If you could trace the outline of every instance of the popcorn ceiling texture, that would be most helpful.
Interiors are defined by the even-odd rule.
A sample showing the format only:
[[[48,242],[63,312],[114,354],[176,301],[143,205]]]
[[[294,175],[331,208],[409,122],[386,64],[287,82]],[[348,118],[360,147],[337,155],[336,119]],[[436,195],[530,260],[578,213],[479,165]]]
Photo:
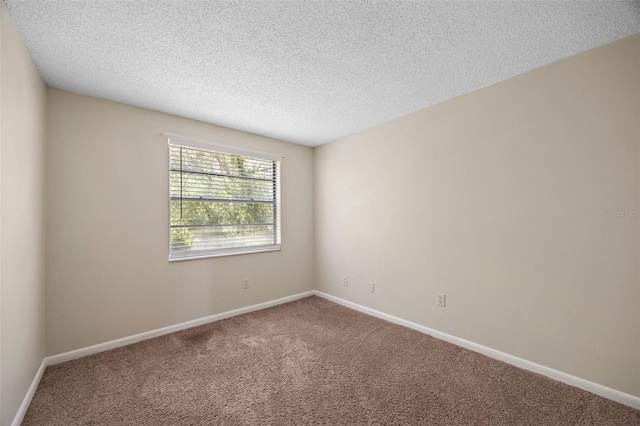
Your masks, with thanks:
[[[310,146],[316,146],[572,55],[640,31],[640,2],[628,1],[494,2],[288,2],[151,1],[60,1],[4,0],[48,86],[182,116]]]

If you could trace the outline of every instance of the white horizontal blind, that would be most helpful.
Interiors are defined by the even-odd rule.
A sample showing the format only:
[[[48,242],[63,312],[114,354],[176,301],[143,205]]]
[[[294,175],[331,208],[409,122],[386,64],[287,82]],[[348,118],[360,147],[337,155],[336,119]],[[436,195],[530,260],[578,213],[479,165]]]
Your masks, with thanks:
[[[280,162],[272,159],[259,158],[169,143],[170,214],[170,260],[175,260],[280,249],[279,178]]]
[[[234,154],[247,157],[276,161],[280,161],[285,157],[281,155],[250,150],[232,146],[225,145],[210,141],[175,134],[167,132],[162,132],[162,135],[168,137],[171,145],[182,146],[192,148],[196,148],[229,154]]]

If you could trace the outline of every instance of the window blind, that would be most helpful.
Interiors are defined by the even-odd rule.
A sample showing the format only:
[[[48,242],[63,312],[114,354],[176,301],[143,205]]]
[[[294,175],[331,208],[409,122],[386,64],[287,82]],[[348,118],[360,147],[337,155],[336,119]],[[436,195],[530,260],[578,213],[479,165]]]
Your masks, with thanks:
[[[280,250],[280,161],[270,158],[261,158],[222,151],[218,148],[211,150],[185,144],[175,144],[170,137],[169,146],[170,237],[169,260],[179,260],[251,252]]]

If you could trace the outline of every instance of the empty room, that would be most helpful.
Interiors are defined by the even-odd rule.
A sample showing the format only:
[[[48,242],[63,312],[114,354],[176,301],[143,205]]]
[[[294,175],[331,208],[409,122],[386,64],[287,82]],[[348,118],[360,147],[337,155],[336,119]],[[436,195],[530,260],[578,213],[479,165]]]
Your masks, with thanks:
[[[358,1],[0,0],[0,425],[309,425],[640,425],[640,1]]]

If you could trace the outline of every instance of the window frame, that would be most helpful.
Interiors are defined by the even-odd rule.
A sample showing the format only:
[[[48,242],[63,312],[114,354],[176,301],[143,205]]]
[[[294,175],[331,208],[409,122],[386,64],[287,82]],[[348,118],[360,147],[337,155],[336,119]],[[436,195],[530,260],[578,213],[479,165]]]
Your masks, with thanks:
[[[229,256],[234,255],[280,251],[282,245],[281,228],[281,167],[284,156],[245,149],[209,141],[164,132],[161,134],[167,138],[167,178],[168,186],[167,190],[168,212],[168,262],[175,262]],[[178,146],[192,149],[209,151],[225,155],[235,155],[255,159],[274,161],[274,213],[274,244],[258,246],[240,246],[225,248],[198,250],[185,255],[177,256],[172,251],[171,246],[172,240],[171,235],[173,230],[171,211],[171,146]]]

